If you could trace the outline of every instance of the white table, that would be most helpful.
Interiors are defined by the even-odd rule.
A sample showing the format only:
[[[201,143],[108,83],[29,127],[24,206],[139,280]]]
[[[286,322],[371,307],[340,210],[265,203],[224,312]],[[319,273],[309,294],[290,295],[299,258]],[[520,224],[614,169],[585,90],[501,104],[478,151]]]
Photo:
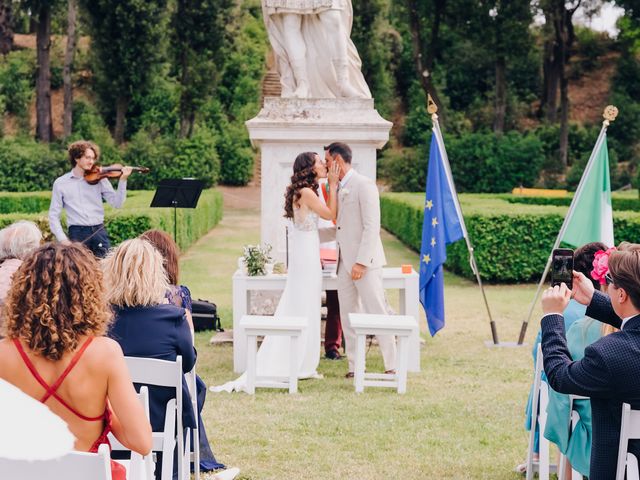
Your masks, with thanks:
[[[261,290],[282,291],[285,286],[287,274],[275,274],[263,276],[248,276],[238,269],[232,277],[233,291],[233,334],[234,356],[234,371],[240,374],[246,370],[246,336],[240,324],[241,318],[248,313],[249,304],[251,291]],[[383,288],[388,289],[399,289],[399,314],[413,316],[419,324],[419,275],[413,270],[408,274],[403,274],[400,268],[383,268]],[[420,372],[420,342],[419,333],[417,332],[409,339],[409,362],[408,371],[415,372]],[[337,290],[337,277],[323,277],[323,290]]]

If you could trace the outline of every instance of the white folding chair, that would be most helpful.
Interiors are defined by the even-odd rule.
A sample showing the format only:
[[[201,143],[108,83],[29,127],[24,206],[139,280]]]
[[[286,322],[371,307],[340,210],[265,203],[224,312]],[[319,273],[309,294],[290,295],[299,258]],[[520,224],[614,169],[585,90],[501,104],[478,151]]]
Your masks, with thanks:
[[[73,452],[57,459],[42,461],[13,460],[0,458],[0,478],[5,479],[35,480],[50,479],[79,480],[112,480],[110,460],[110,453],[108,445],[101,444],[97,453]]]
[[[190,474],[189,470],[190,450],[190,429],[183,428],[182,419],[183,404],[182,393],[182,357],[178,356],[175,362],[163,360],[134,357],[125,357],[126,362],[133,382],[149,385],[174,388],[176,392],[176,398],[167,402],[164,430],[160,432],[153,432],[153,444],[152,451],[157,452],[162,452],[162,480],[171,480],[173,471],[173,452],[177,445],[178,452],[177,459],[178,480],[189,480]]]
[[[193,429],[193,452],[189,455],[194,465],[194,476],[195,480],[200,480],[200,446],[198,416],[197,393],[196,371],[195,367],[185,375],[190,395],[196,423]]]
[[[111,447],[111,451],[123,451],[130,452],[130,460],[116,460],[120,463],[124,465],[127,470],[127,480],[154,480],[154,470],[155,466],[151,454],[143,456],[136,452],[131,451],[119,442],[111,432],[108,436]],[[143,406],[147,419],[149,419],[149,396],[147,387],[143,386],[137,395],[140,402]]]
[[[580,417],[577,411],[573,410],[575,400],[589,400],[589,397],[587,397],[576,395],[569,395],[569,407],[568,428],[571,435]],[[566,474],[566,469],[567,463],[565,454],[560,453],[560,459],[558,469],[558,479],[564,479]],[[582,480],[583,476],[579,472],[572,468],[571,471],[571,480]]]
[[[638,480],[639,476],[638,469],[638,460],[634,455],[628,452],[628,441],[634,439],[640,439],[640,410],[631,409],[629,403],[622,403],[622,411],[620,435],[616,475],[616,480],[625,480],[625,469],[627,473],[627,480]]]
[[[549,442],[544,436],[544,432],[546,424],[547,415],[546,411],[548,402],[548,385],[541,380],[543,369],[543,357],[540,344],[537,351],[537,357],[534,376],[534,385],[532,401],[532,409],[528,450],[527,459],[526,480],[532,480],[535,466],[538,472],[540,480],[549,480],[549,475],[552,468],[555,469],[555,465],[550,465],[549,460]],[[535,432],[536,420],[539,427],[539,459],[537,463],[533,459],[533,451],[535,439]]]

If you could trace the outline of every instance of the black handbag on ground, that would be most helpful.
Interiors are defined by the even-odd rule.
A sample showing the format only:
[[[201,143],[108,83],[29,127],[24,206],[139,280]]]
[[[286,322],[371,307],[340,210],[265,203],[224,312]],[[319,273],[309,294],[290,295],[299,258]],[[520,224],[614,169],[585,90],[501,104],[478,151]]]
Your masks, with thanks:
[[[206,300],[199,299],[192,301],[192,317],[195,331],[210,330],[215,330],[222,333],[224,331],[221,326],[221,320],[217,313],[217,305]]]

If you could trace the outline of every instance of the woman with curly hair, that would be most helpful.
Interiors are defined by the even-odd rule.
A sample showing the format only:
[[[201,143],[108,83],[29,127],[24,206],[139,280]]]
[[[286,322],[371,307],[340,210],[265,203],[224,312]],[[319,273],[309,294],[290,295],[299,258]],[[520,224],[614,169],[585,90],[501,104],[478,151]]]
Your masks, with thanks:
[[[66,422],[76,438],[75,448],[80,451],[97,452],[99,444],[108,443],[107,435],[110,431],[126,447],[143,455],[148,454],[152,446],[151,429],[143,408],[137,398],[120,346],[114,341],[104,336],[112,317],[103,286],[101,272],[97,261],[89,251],[82,246],[71,244],[46,244],[27,256],[15,274],[13,285],[6,300],[4,333],[7,337],[0,342],[0,377],[45,404]],[[112,461],[113,479],[124,480],[125,472],[122,465]]]
[[[298,155],[293,166],[293,174],[285,195],[285,217],[291,219],[288,273],[285,287],[274,316],[288,316],[307,317],[307,326],[299,340],[300,349],[298,353],[299,365],[298,374],[299,378],[316,378],[320,354],[320,301],[322,286],[322,273],[320,261],[318,218],[333,220],[337,217],[337,193],[339,168],[336,163],[328,173],[329,193],[328,205],[324,204],[318,196],[318,178],[327,177],[327,169],[319,155],[313,152],[305,152]],[[257,354],[257,372],[258,376],[277,377],[287,377],[289,369],[289,354],[288,339],[281,336],[266,336]],[[246,377],[243,375],[236,380],[217,387],[212,387],[212,391],[237,391],[246,389]]]

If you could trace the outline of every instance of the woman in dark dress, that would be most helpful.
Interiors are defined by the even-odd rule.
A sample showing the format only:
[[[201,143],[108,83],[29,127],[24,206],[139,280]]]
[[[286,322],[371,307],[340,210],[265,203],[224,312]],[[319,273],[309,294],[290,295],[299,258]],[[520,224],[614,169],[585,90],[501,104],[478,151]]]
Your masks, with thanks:
[[[197,355],[193,346],[191,329],[183,308],[166,303],[165,294],[169,284],[164,270],[162,256],[149,242],[139,239],[132,239],[124,242],[111,252],[103,262],[104,277],[108,298],[114,310],[115,318],[108,335],[120,344],[125,356],[141,357],[173,361],[181,354],[184,374],[188,372],[194,367]],[[149,386],[150,418],[153,431],[162,431],[164,427],[166,402],[175,397],[175,391],[167,387]],[[194,429],[196,422],[186,382],[183,378],[183,427]],[[161,464],[159,459],[156,470],[156,478],[160,478]],[[177,464],[174,460],[174,477],[176,473]]]
[[[169,281],[169,285],[165,296],[169,303],[185,309],[186,315],[192,329],[192,301],[189,289],[185,286],[179,284],[179,253],[177,245],[167,233],[159,230],[148,230],[139,237],[149,242],[159,251],[163,258],[163,265]],[[217,462],[211,449],[201,415],[205,400],[207,388],[199,376],[196,376],[197,398],[200,447],[200,467],[203,472],[225,468],[223,464]]]

